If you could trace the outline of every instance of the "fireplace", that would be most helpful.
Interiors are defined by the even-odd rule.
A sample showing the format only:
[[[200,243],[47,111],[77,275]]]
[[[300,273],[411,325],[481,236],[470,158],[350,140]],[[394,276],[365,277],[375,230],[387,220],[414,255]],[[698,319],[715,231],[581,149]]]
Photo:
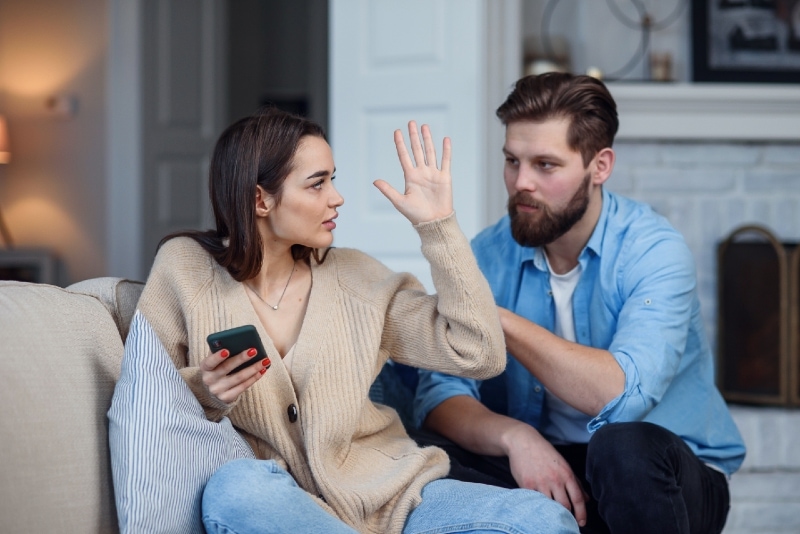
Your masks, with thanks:
[[[718,246],[717,382],[720,390],[727,401],[780,406],[800,406],[800,347],[798,331],[800,324],[800,248],[796,243],[780,242],[768,228],[756,225],[746,225],[735,230]]]

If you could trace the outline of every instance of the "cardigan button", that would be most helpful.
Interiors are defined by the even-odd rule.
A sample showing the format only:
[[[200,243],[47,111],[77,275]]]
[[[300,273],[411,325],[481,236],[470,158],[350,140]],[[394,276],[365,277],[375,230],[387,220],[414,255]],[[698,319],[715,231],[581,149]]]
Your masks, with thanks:
[[[298,410],[295,404],[288,405],[287,412],[290,423],[295,423],[298,417]]]

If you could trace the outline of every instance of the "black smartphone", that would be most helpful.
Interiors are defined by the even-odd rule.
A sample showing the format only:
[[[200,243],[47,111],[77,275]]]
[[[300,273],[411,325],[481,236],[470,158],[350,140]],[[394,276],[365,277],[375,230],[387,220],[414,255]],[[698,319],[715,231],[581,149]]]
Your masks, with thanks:
[[[233,374],[248,366],[261,361],[268,356],[267,355],[256,328],[252,325],[246,325],[214,333],[207,336],[207,343],[212,352],[217,352],[223,349],[227,349],[232,357],[250,348],[255,348],[257,351],[257,355],[249,359],[228,373],[228,375]]]

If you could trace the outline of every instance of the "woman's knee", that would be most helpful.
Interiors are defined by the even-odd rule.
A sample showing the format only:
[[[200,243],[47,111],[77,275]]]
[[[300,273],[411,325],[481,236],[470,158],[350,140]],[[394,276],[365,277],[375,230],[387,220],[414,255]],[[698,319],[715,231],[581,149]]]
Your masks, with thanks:
[[[281,507],[280,500],[288,497],[287,487],[297,487],[292,477],[272,460],[237,459],[227,463],[220,467],[209,480],[204,490],[202,507],[205,513],[220,509],[227,513],[239,507],[251,508],[255,505],[266,507]]]
[[[535,532],[574,533],[578,531],[576,522],[571,513],[560,504],[533,490],[523,489],[508,489],[485,485],[451,480],[438,480],[428,484],[423,491],[423,503],[410,517],[407,532],[426,531],[436,528],[453,528],[457,526],[482,525],[485,530],[499,532]]]

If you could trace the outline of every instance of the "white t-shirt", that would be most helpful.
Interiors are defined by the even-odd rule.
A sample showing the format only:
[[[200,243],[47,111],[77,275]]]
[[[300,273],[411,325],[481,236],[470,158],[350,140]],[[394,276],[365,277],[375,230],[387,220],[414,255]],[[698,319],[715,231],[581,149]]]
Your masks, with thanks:
[[[590,436],[587,427],[591,417],[573,408],[546,389],[545,402],[545,408],[547,417],[542,433],[552,442],[557,444],[574,443],[588,443]],[[562,338],[576,343],[575,327],[572,306],[572,298],[581,274],[581,268],[580,264],[567,273],[563,274],[555,274],[548,260],[547,264],[550,272],[550,282],[555,308],[555,334]]]

